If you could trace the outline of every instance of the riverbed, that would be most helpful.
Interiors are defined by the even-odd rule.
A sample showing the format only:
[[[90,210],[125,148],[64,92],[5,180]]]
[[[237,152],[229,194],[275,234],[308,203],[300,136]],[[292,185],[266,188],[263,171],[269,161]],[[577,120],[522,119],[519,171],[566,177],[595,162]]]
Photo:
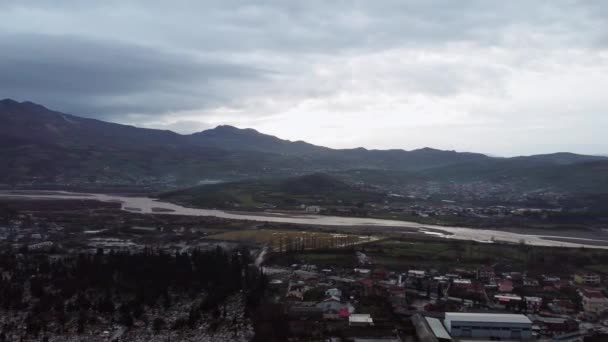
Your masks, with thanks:
[[[208,216],[236,220],[245,220],[265,222],[285,223],[326,226],[363,227],[386,227],[415,229],[422,233],[433,235],[440,238],[475,241],[486,243],[503,242],[542,246],[577,247],[608,249],[608,238],[604,240],[590,232],[576,238],[566,234],[562,235],[557,230],[550,235],[518,233],[513,231],[517,229],[501,230],[481,229],[462,227],[454,227],[422,224],[404,221],[351,217],[343,217],[306,214],[298,215],[246,212],[237,212],[212,209],[190,208],[148,197],[135,197],[120,195],[92,193],[77,193],[57,191],[48,192],[42,191],[0,191],[0,198],[61,200],[66,199],[91,199],[106,202],[115,202],[121,204],[122,210],[143,214],[151,214],[197,216]]]

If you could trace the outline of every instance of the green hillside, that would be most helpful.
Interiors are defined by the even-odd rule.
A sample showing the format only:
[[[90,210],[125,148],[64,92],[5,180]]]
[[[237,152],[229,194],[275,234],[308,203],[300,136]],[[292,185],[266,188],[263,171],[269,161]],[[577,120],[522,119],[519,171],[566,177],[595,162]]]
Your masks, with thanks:
[[[279,179],[266,179],[254,180],[199,186],[183,190],[165,193],[160,195],[160,199],[202,207],[209,207],[228,208],[233,207],[255,209],[278,207],[283,208],[293,208],[303,205],[355,205],[361,202],[376,202],[381,201],[385,194],[353,186],[326,174],[312,174],[304,176]]]

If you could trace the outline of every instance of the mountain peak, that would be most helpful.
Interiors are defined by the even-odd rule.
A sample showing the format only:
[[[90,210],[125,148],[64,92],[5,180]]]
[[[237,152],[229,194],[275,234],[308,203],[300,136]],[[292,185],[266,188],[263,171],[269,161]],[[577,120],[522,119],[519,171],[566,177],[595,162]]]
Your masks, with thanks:
[[[253,133],[262,135],[266,135],[254,129],[250,128],[239,128],[234,126],[228,125],[220,125],[212,129],[211,130],[211,131],[216,130],[214,131],[219,131],[233,133]]]
[[[237,127],[229,125],[219,125],[214,128],[210,130],[222,130],[233,131],[237,131],[242,130]]]
[[[276,153],[284,155],[309,154],[313,154],[328,150],[327,148],[317,146],[304,142],[293,142],[288,140],[284,140],[272,135],[265,134],[251,128],[240,128],[228,125],[220,125],[214,128],[206,130],[190,135],[190,141],[196,145],[207,146],[213,146],[224,149],[231,150],[254,151],[269,153]]]
[[[254,133],[262,135],[266,135],[254,129],[250,128],[240,128],[235,126],[229,125],[218,125],[216,127],[204,130],[191,134],[192,135],[203,135],[219,133],[237,134],[244,133]]]
[[[0,104],[7,105],[16,105],[21,104],[17,101],[9,98],[5,98],[5,99],[0,100]]]
[[[40,111],[41,110],[45,111],[52,112],[52,111],[45,107],[39,104],[33,102],[27,101],[20,102],[16,100],[9,98],[4,99],[0,100],[0,105],[2,105],[6,107],[10,107],[18,109],[29,110],[29,111],[34,110]]]
[[[422,147],[424,148],[416,149],[415,149],[409,152],[431,153],[444,152],[453,152],[451,151],[447,151],[433,148],[427,147]]]

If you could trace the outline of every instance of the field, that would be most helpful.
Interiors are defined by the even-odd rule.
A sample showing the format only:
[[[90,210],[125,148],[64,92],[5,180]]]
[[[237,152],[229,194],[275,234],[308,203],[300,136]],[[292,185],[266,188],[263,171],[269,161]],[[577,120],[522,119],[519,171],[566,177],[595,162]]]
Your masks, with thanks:
[[[371,244],[365,246],[365,251],[376,264],[382,264],[388,267],[406,265],[414,266],[455,267],[475,268],[480,266],[499,263],[518,269],[524,269],[534,273],[551,272],[555,274],[568,274],[584,269],[606,274],[607,269],[604,265],[608,259],[608,251],[591,249],[575,248],[544,247],[507,244],[487,244],[471,242],[440,240],[420,241],[422,240],[386,240]]]
[[[527,270],[529,274],[539,275],[548,273],[568,277],[580,270],[586,270],[599,273],[604,276],[608,275],[608,251],[592,249],[574,248],[544,247],[510,244],[486,244],[471,242],[434,239],[386,239],[355,246],[354,250],[364,252],[375,267],[382,267],[392,270],[405,270],[413,268],[433,268],[443,272],[456,268],[475,269],[484,265],[501,265],[504,269]],[[295,263],[304,261],[326,265],[336,264],[347,267],[358,267],[357,259],[352,249],[323,249],[325,250],[305,251],[276,255],[273,261],[279,264]]]
[[[378,240],[378,237],[370,236],[307,231],[259,229],[259,230],[245,230],[231,231],[209,236],[210,239],[247,242],[267,245],[271,247],[273,251],[293,251],[347,247]]]

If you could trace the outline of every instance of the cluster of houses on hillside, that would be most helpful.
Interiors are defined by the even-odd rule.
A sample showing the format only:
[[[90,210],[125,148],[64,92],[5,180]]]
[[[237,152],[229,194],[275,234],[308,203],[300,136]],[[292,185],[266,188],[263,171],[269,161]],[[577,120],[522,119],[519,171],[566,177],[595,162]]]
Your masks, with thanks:
[[[288,268],[274,268],[271,274],[271,290],[276,302],[282,304],[293,335],[303,339],[331,335],[342,336],[342,341],[405,341],[409,335],[420,341],[460,340],[467,337],[515,340],[547,340],[582,341],[583,337],[608,333],[605,319],[608,314],[608,304],[601,278],[595,273],[578,273],[567,279],[549,275],[533,277],[521,272],[499,272],[497,267],[487,266],[473,270],[455,269],[443,274],[431,269],[413,269],[405,271],[392,271],[374,267],[346,269],[319,269],[314,265],[293,265]]]

